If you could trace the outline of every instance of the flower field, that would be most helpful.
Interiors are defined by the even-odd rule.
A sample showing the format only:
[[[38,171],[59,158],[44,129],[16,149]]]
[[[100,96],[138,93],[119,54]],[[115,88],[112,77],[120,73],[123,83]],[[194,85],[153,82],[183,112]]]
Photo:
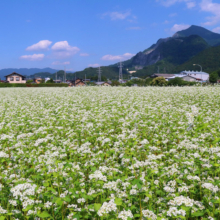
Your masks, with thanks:
[[[159,88],[155,87],[137,88],[100,88],[96,87],[78,88],[4,88],[0,90],[0,220],[38,220],[42,219],[65,220],[70,219],[74,220],[85,219],[103,220],[150,219],[154,220],[177,219],[216,219],[220,219],[220,87],[169,87]]]

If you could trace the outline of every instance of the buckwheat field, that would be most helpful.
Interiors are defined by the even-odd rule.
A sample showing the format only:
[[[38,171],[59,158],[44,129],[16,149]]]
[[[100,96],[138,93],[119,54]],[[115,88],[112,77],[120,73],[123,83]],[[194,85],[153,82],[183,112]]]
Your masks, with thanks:
[[[69,219],[74,220],[84,219],[97,220],[121,220],[138,219],[143,220],[194,219],[201,219],[205,220],[220,219],[220,90],[220,86],[212,87],[170,87],[158,88],[154,87],[138,88],[100,88],[96,87],[76,88],[14,88],[1,89],[0,96],[0,220],[38,220],[42,219],[65,220]]]

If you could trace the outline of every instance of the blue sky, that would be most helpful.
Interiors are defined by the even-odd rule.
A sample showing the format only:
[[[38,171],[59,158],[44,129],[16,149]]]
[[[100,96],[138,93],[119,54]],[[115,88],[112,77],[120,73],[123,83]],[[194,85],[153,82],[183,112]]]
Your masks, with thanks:
[[[135,54],[149,47],[159,39],[171,36],[177,31],[188,27],[192,24],[202,26],[210,30],[220,33],[220,0],[103,0],[13,0],[8,0],[6,1],[0,1],[0,28],[1,32],[0,37],[0,69],[7,68],[30,68],[34,67],[39,68],[50,67],[56,69],[65,69],[75,71],[81,70],[89,66],[96,67],[100,65],[108,65],[128,59]]]

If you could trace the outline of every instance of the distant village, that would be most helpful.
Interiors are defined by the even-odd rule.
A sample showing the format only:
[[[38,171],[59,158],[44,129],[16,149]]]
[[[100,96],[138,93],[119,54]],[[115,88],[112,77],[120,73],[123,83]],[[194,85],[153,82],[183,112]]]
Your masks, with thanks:
[[[73,80],[68,80],[63,77],[63,80],[58,79],[54,80],[48,77],[44,78],[37,77],[32,79],[30,79],[23,75],[19,73],[14,72],[10,74],[5,76],[5,80],[1,80],[1,83],[27,83],[31,84],[52,83],[64,83],[68,85],[70,87],[75,87],[91,85],[98,86],[113,86],[115,85],[115,81],[117,81],[117,85],[124,84],[125,84],[130,81],[130,82],[134,82],[140,80],[144,80],[137,77],[132,77],[132,72],[130,78],[131,79],[123,80],[123,77],[121,73],[119,73],[119,78],[118,80],[114,80],[114,84],[112,80],[102,81],[101,82],[101,78],[100,74],[98,77],[98,81],[92,81],[89,79],[84,78],[86,79],[77,78]],[[204,83],[209,82],[209,74],[205,72],[201,71],[183,71],[178,74],[156,73],[152,74],[150,77],[147,78],[153,79],[158,77],[162,77],[168,82],[176,78],[181,78],[181,80],[188,82],[199,82]],[[132,86],[138,86],[135,82]]]

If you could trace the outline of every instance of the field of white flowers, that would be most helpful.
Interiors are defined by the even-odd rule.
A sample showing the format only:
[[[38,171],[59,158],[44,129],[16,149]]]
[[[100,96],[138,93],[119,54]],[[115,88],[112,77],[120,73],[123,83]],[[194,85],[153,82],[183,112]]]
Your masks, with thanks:
[[[85,219],[103,220],[150,219],[154,220],[177,219],[220,219],[220,87],[142,88],[90,88],[8,88],[0,90],[0,220],[31,220],[46,219],[50,220]]]

